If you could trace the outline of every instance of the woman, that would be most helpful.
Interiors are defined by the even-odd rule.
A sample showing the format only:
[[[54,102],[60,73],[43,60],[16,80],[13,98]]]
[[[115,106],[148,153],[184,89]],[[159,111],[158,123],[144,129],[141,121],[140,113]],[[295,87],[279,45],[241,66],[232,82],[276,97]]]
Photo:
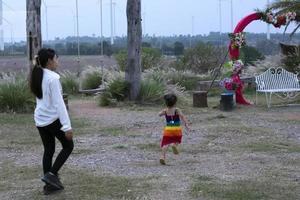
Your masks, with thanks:
[[[42,140],[44,148],[43,163],[43,170],[44,174],[42,181],[46,183],[44,187],[44,195],[54,191],[60,190],[64,188],[58,177],[58,172],[68,158],[72,151],[74,146],[73,141],[73,133],[68,113],[62,97],[62,88],[59,80],[60,76],[55,71],[58,66],[58,57],[53,49],[40,49],[36,58],[36,63],[31,73],[30,82],[30,87],[32,92],[36,97],[36,108],[34,114],[34,120]],[[59,140],[63,147],[61,151],[58,155],[54,163],[52,165],[52,161],[55,150],[55,137]]]

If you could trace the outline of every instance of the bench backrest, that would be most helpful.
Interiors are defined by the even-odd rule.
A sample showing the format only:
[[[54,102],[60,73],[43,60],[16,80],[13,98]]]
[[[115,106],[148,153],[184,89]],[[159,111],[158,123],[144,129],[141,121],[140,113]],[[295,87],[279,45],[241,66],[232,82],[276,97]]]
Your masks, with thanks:
[[[255,77],[255,79],[257,90],[263,90],[282,89],[300,88],[299,81],[296,74],[289,72],[284,69],[279,67],[280,68],[270,68],[262,74]]]

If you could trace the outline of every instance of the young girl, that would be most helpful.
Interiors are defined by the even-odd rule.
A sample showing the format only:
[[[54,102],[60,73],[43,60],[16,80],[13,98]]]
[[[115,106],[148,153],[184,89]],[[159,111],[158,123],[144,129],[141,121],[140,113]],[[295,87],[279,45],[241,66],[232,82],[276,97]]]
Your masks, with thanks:
[[[60,76],[55,71],[58,66],[58,57],[53,49],[40,49],[36,58],[36,63],[31,73],[30,82],[30,87],[32,92],[36,97],[36,108],[34,114],[35,123],[41,137],[44,148],[43,163],[43,170],[44,174],[42,181],[46,183],[44,187],[44,194],[48,194],[54,191],[60,190],[64,188],[58,177],[58,172],[70,155],[73,149],[73,133],[67,110],[63,100],[61,84],[59,80]],[[61,151],[58,155],[54,163],[52,165],[52,161],[55,150],[55,137],[59,140],[63,147]]]
[[[185,117],[179,109],[175,107],[177,100],[177,99],[176,95],[172,94],[168,94],[164,96],[165,103],[167,107],[167,108],[162,110],[159,114],[159,116],[165,116],[166,120],[166,127],[165,125],[163,137],[161,143],[162,154],[160,159],[160,163],[165,166],[166,153],[168,146],[171,145],[173,153],[175,154],[179,154],[179,152],[177,148],[177,145],[181,143],[182,136],[181,121],[182,119],[187,130],[190,130],[189,125]]]

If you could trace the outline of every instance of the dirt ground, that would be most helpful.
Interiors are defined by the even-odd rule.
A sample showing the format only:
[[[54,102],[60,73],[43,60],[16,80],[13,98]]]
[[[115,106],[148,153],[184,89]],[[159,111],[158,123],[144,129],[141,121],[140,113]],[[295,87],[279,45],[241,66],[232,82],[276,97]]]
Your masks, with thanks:
[[[70,100],[70,112],[75,133],[75,150],[61,171],[62,181],[65,185],[65,191],[47,197],[42,195],[41,169],[42,148],[40,139],[34,126],[31,114],[0,114],[1,135],[0,158],[0,199],[133,199],[174,200],[205,199],[251,200],[264,199],[293,200],[300,199],[300,106],[293,106],[275,107],[268,109],[264,106],[238,106],[233,112],[223,112],[213,106],[217,101],[208,108],[194,108],[188,105],[182,108],[187,117],[192,122],[192,131],[185,134],[180,149],[180,155],[173,155],[170,150],[167,155],[167,166],[159,165],[160,150],[159,146],[164,123],[164,119],[157,116],[158,111],[163,107],[156,107],[129,105],[113,108],[104,108],[98,107],[95,98],[75,98]]]

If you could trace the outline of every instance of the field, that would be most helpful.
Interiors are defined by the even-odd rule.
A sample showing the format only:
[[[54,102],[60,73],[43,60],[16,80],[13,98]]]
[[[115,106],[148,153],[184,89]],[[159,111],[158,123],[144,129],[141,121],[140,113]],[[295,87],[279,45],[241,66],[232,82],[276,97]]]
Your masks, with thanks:
[[[41,179],[42,173],[41,161],[43,150],[40,138],[34,124],[32,114],[0,114],[0,200],[51,199],[55,200],[76,199],[116,199],[191,200],[195,199],[202,200],[256,200],[260,199],[281,200],[295,200],[300,198],[300,106],[289,106],[266,108],[261,97],[259,106],[238,106],[233,112],[222,112],[217,107],[219,99],[215,97],[209,97],[209,108],[193,108],[190,103],[181,108],[192,123],[192,131],[185,135],[178,156],[169,151],[167,155],[167,166],[159,165],[160,142],[164,120],[156,115],[162,107],[144,106],[128,104],[121,107],[109,108],[98,107],[94,97],[77,97],[70,98],[70,113],[75,134],[75,147],[73,153],[60,173],[66,190],[50,196],[43,196]],[[57,152],[61,149],[59,143]],[[253,95],[247,98],[254,99]]]
[[[117,64],[115,60],[112,58],[105,56],[82,56],[80,57],[80,61],[78,64],[77,60],[78,62],[77,56],[59,56],[59,62],[60,64],[59,71],[68,70],[72,72],[80,72],[84,70],[84,66],[99,66],[103,65],[104,67],[111,68],[115,68]],[[23,56],[16,56],[12,57],[8,56],[3,57],[4,56],[0,57],[0,71],[3,72],[22,71],[27,71],[28,69],[28,65],[27,58]]]

